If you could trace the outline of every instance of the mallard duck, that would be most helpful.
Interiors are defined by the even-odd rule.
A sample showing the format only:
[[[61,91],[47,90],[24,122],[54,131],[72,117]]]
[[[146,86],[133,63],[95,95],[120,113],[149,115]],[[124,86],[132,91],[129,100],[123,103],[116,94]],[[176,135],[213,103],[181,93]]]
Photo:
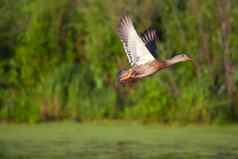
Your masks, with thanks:
[[[156,45],[155,43],[158,38],[157,33],[155,30],[151,29],[146,30],[142,36],[140,37],[137,33],[133,25],[132,21],[128,15],[124,15],[126,16],[121,17],[119,25],[119,31],[118,29],[120,39],[121,39],[123,46],[124,49],[128,58],[131,68],[127,70],[120,71],[118,77],[120,82],[123,83],[130,81],[138,80],[151,75],[162,69],[168,68],[169,67],[177,63],[192,60],[188,55],[184,54],[177,55],[171,58],[172,59],[163,60],[157,59],[152,55],[155,53],[156,49]]]

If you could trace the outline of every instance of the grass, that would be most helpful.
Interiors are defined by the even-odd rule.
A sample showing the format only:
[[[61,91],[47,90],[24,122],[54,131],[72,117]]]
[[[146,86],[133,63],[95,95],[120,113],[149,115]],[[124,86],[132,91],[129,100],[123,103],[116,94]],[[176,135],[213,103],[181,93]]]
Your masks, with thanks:
[[[63,122],[59,123],[53,123],[34,125],[0,124],[0,159],[27,159],[36,158],[52,159],[56,158],[59,159],[63,158],[72,159],[127,159],[197,159],[234,159],[238,158],[238,126],[223,126],[201,127],[187,126],[189,127],[165,127],[154,124],[148,125],[143,125],[135,123],[121,123],[117,122],[107,123],[84,123],[84,124],[69,122]]]

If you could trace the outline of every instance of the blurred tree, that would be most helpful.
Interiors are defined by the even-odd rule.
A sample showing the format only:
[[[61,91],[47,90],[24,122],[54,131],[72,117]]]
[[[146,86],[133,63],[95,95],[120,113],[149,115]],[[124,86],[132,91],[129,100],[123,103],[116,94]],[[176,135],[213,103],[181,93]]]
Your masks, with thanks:
[[[238,86],[237,55],[232,53],[238,49],[237,40],[238,24],[234,19],[238,18],[238,5],[236,1],[214,0],[205,1],[193,0],[150,0],[146,1],[138,0],[121,0],[115,1],[107,0],[103,1],[97,0],[33,0],[2,0],[0,4],[0,64],[0,119],[7,119],[32,122],[42,120],[69,118],[80,120],[111,118],[129,118],[167,122],[179,121],[184,122],[204,122],[225,121],[237,118],[238,114],[230,108],[238,107],[236,91]],[[194,58],[194,64],[183,64],[159,73],[134,85],[122,86],[117,83],[116,77],[119,70],[129,66],[117,33],[117,27],[120,15],[127,13],[132,17],[136,28],[140,34],[148,27],[152,27],[158,30],[159,34],[158,50],[159,58],[168,58],[179,53],[188,53]]]

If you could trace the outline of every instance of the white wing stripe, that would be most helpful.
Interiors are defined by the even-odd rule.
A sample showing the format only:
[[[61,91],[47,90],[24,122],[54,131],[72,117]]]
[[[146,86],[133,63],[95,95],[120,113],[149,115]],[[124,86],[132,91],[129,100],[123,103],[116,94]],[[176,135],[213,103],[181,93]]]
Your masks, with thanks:
[[[127,16],[123,16],[120,22],[119,29],[119,34],[128,58],[129,62],[132,66],[136,65],[140,65],[154,60],[154,58],[151,54],[146,47],[144,43],[140,38],[135,30],[135,29],[130,18]],[[152,36],[154,35],[149,35]],[[148,38],[150,37],[145,37]]]

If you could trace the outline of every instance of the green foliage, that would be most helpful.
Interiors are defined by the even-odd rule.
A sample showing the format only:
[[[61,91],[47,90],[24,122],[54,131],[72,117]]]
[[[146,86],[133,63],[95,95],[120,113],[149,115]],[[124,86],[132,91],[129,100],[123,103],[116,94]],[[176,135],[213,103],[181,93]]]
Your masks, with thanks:
[[[171,106],[175,102],[171,94],[169,94],[168,88],[166,84],[156,76],[155,78],[154,76],[152,80],[147,79],[138,89],[138,92],[133,92],[135,93],[131,96],[135,96],[133,100],[134,104],[131,106],[127,106],[125,109],[125,115],[126,117],[140,119],[140,118],[145,119],[147,119],[158,120],[162,122],[166,122],[168,121],[168,117],[167,115],[169,110]]]
[[[238,118],[237,108],[238,102],[231,102],[231,98],[237,100],[237,94],[232,97],[226,91],[224,67],[224,47],[222,40],[221,22],[219,21],[217,1],[213,0],[201,2],[197,0],[153,0],[145,1],[135,0],[127,1],[71,0],[36,0],[32,1],[26,0],[2,0],[0,4],[0,57],[0,120],[36,122],[42,120],[72,119],[79,120],[104,119],[112,118],[131,119],[165,122],[191,122],[206,123],[231,121]],[[151,25],[159,31],[160,40],[159,45],[159,55],[162,60],[180,53],[186,53],[193,57],[193,63],[187,63],[179,64],[168,70],[159,73],[147,79],[140,81],[132,86],[119,86],[116,77],[119,70],[129,67],[117,33],[117,25],[120,17],[125,12],[129,12],[139,33]],[[229,36],[229,51],[235,53],[238,48],[237,42],[238,24],[235,20],[238,16],[237,2],[231,1],[232,5],[229,16],[231,21],[231,32]],[[238,76],[237,69],[234,69],[234,82],[236,89],[238,86]],[[238,55],[233,54],[232,58],[233,66],[237,68]]]
[[[78,120],[87,119],[93,119],[109,117],[113,117],[113,105],[115,105],[115,94],[113,90],[109,88],[96,88],[96,82],[92,80],[93,78],[92,72],[87,65],[69,64],[65,64],[61,66],[56,70],[52,77],[46,81],[43,85],[42,90],[47,90],[44,95],[44,103],[43,103],[46,108],[44,108],[46,112],[42,112],[51,117],[55,118],[68,117]]]

